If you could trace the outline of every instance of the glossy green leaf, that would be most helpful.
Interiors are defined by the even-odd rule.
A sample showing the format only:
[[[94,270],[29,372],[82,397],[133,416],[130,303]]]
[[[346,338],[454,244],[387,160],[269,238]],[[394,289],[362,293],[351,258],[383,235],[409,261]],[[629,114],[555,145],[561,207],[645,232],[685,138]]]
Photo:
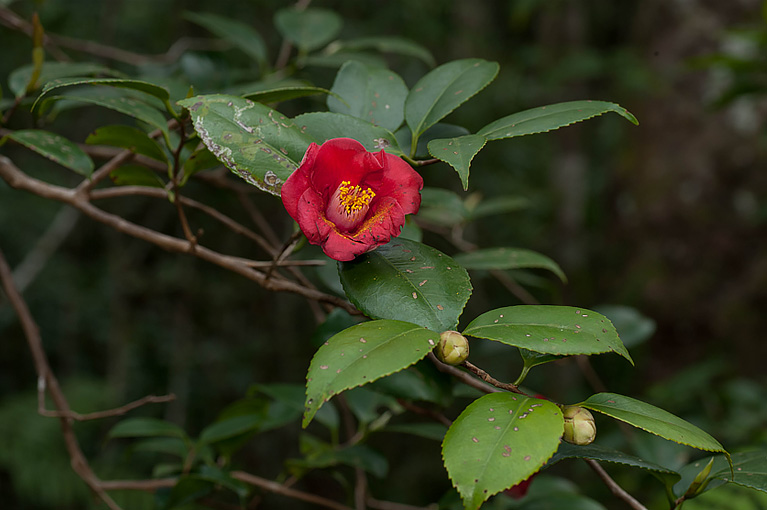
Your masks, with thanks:
[[[423,358],[432,350],[439,338],[438,334],[411,323],[388,320],[381,320],[362,323],[347,329],[333,336],[319,349],[313,358],[307,376],[307,386],[303,427],[307,426],[319,408],[334,395],[348,389],[363,385],[408,367]]]
[[[425,47],[409,39],[392,36],[374,36],[340,41],[340,46],[345,49],[352,50],[365,50],[372,49],[382,53],[391,53],[418,58],[431,67],[436,65],[434,58],[429,50]]]
[[[539,470],[558,448],[563,431],[564,421],[559,407],[554,402],[502,392],[483,396],[469,405],[453,423],[445,436],[442,452],[445,466],[452,481],[462,498],[466,509],[476,509],[491,496],[524,480]]]
[[[364,120],[340,113],[323,112],[301,114],[293,119],[296,125],[305,133],[321,142],[334,138],[346,137],[358,140],[369,151],[379,151],[383,149],[392,154],[401,155],[402,153],[393,134],[383,127],[376,126]]]
[[[343,22],[340,16],[334,12],[326,9],[316,8],[311,8],[300,10],[293,8],[286,8],[278,11],[275,15],[274,20],[275,26],[282,36],[297,46],[301,51],[306,52],[322,47],[335,38],[342,28]]]
[[[479,130],[478,134],[483,136],[490,140],[495,140],[550,131],[609,112],[615,112],[633,123],[638,124],[636,118],[624,108],[614,103],[587,100],[561,103],[530,109],[504,117],[489,124]]]
[[[546,269],[560,278],[563,282],[567,282],[566,276],[558,264],[547,256],[530,250],[518,248],[489,248],[455,255],[454,259],[465,268],[469,270],[482,270],[534,268]]]
[[[220,95],[206,95],[182,100],[178,104],[190,110],[195,130],[211,152],[234,173],[263,190],[279,196],[282,184],[297,167],[309,145],[314,140],[303,132],[291,121],[278,112],[258,103],[234,96]]]
[[[38,87],[57,79],[73,77],[80,77],[98,74],[105,74],[115,76],[121,74],[117,72],[99,64],[73,62],[43,62],[42,70],[37,80]],[[34,65],[30,64],[17,69],[10,73],[8,80],[9,88],[16,97],[23,97],[26,93],[26,89],[33,72]]]
[[[214,168],[220,166],[221,162],[216,157],[213,153],[204,146],[202,146],[194,151],[183,164],[183,169],[184,171],[181,183],[182,186],[186,184],[187,180],[194,175],[204,170]]]
[[[47,131],[31,130],[20,130],[11,132],[0,140],[0,146],[6,139],[10,139],[65,167],[70,169],[81,175],[90,176],[94,169],[94,163],[88,155],[74,143],[59,135]]]
[[[609,319],[593,311],[573,307],[542,305],[518,305],[498,309],[487,312],[474,319],[466,328],[463,334],[492,340],[541,353],[560,355],[597,354],[608,352],[615,352],[633,363],[632,359],[620,340],[615,329]]]
[[[363,313],[372,318],[404,320],[439,332],[455,329],[460,315],[471,294],[472,288],[467,272],[451,258],[428,246],[404,239],[394,239],[390,243],[358,257],[352,261],[339,263],[340,278],[347,296]]]
[[[544,354],[522,348],[519,348],[519,353],[523,360],[523,364],[525,371],[527,371],[532,368],[546,363],[560,359],[563,356],[548,354]]]
[[[122,186],[131,185],[164,188],[165,183],[156,172],[146,167],[138,165],[123,165],[110,172],[110,178],[115,185]]]
[[[146,103],[135,98],[125,96],[119,97],[103,94],[86,95],[69,94],[57,96],[47,96],[44,101],[40,102],[39,98],[35,105],[40,104],[40,112],[45,111],[48,104],[60,100],[64,100],[92,104],[104,107],[124,114],[146,123],[162,132],[166,140],[169,140],[169,135],[166,118],[158,110]]]
[[[158,143],[144,132],[134,127],[125,125],[111,125],[97,128],[86,139],[84,143],[94,145],[103,145],[114,146],[128,149],[137,154],[141,154],[161,162],[168,164],[168,159],[166,154]]]
[[[645,470],[648,471],[669,486],[674,484],[681,478],[679,473],[659,465],[634,456],[593,443],[586,446],[578,446],[563,441],[553,457],[547,462],[547,467],[552,465],[562,460],[570,458],[583,458],[595,460],[602,462],[616,463]]]
[[[55,99],[49,95],[54,91],[61,92],[62,88],[77,86],[106,86],[125,89],[135,90],[147,94],[156,98],[167,105],[169,100],[169,93],[167,89],[158,85],[144,81],[138,80],[119,78],[103,78],[73,77],[53,80],[45,84],[40,94],[33,105],[32,111],[39,107],[41,112],[44,112],[49,101]],[[65,98],[70,99],[67,95]]]
[[[175,437],[183,439],[187,437],[183,429],[172,423],[162,420],[154,418],[129,418],[119,422],[111,429],[107,435],[109,438],[132,437]]]
[[[276,428],[290,422],[300,420],[303,414],[306,395],[305,385],[293,384],[270,383],[272,384],[257,385],[253,388],[274,400],[268,408],[267,422],[262,426],[262,430]],[[335,407],[331,406],[322,406],[313,419],[333,430],[338,430],[340,420]]]
[[[333,85],[331,89],[338,97],[328,96],[327,105],[331,112],[347,114],[392,131],[396,130],[402,123],[404,118],[404,105],[408,92],[407,86],[399,75],[387,69],[380,69],[370,68],[356,61],[348,61],[341,68],[337,74]]]
[[[321,94],[330,95],[334,93],[324,88],[312,86],[280,86],[271,88],[244,93],[242,97],[249,99],[256,102],[265,103],[274,103],[304,97],[312,96]]]
[[[431,157],[428,151],[428,143],[435,139],[455,138],[471,134],[469,130],[461,126],[440,122],[429,128],[418,138],[415,150],[414,157],[424,159]],[[401,148],[410,148],[412,154],[412,133],[409,126],[405,125],[396,131],[395,135]]]
[[[578,405],[604,414],[661,437],[668,440],[703,450],[719,452],[726,452],[721,444],[706,432],[664,410],[647,403],[628,397],[612,393],[599,393],[590,397]]]
[[[262,37],[250,24],[210,13],[195,13],[187,11],[183,13],[184,18],[208,30],[220,38],[230,43],[251,57],[263,70],[267,64],[267,55],[266,46]]]
[[[452,387],[450,378],[437,370],[431,362],[425,361],[414,366],[377,381],[371,385],[371,389],[397,398],[412,401],[422,401],[431,402],[446,408],[450,403]]]
[[[405,106],[405,119],[415,138],[419,137],[425,130],[438,122],[493,81],[497,74],[499,67],[497,63],[478,59],[464,59],[446,63],[436,68],[420,79],[408,95]]]
[[[428,150],[431,155],[436,158],[447,163],[455,169],[459,176],[463,185],[464,190],[468,190],[468,181],[471,161],[485,145],[487,140],[479,135],[471,134],[456,138],[446,139],[437,139],[433,140],[428,143]]]

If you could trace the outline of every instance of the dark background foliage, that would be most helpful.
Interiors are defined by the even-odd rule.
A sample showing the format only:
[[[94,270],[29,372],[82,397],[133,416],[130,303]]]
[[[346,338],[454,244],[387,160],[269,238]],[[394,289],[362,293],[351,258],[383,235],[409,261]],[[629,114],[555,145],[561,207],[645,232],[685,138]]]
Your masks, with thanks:
[[[611,115],[563,130],[491,144],[474,161],[469,192],[485,198],[512,195],[528,198],[530,207],[471,225],[465,239],[486,246],[519,246],[543,252],[559,262],[570,279],[564,286],[540,272],[517,276],[540,301],[588,307],[615,304],[632,306],[657,325],[653,337],[631,349],[638,366],[633,369],[597,358],[593,365],[612,390],[641,396],[705,427],[729,449],[767,443],[764,319],[767,308],[767,180],[765,176],[764,67],[757,66],[766,28],[759,1],[603,0],[518,0],[475,2],[386,0],[364,2],[348,0],[312,4],[333,9],[344,17],[343,36],[402,35],[429,47],[439,63],[468,56],[500,61],[501,74],[491,86],[448,120],[476,130],[494,118],[538,105],[587,98],[618,102],[638,117],[639,128]],[[302,382],[312,352],[313,316],[305,301],[294,295],[270,293],[237,276],[191,258],[168,253],[59,209],[60,205],[13,190],[0,181],[0,244],[20,277],[31,275],[30,254],[46,250],[36,244],[53,222],[77,222],[25,291],[53,364],[76,409],[88,412],[153,393],[175,392],[177,400],[165,406],[143,409],[137,413],[163,417],[195,434],[256,382]],[[16,318],[0,296],[0,498],[13,508],[76,508],[86,490],[71,475],[54,423],[34,414],[35,373]],[[96,41],[142,54],[163,54],[180,36],[209,37],[207,32],[182,18],[182,11],[212,12],[254,24],[275,56],[281,43],[271,24],[283,1],[228,2],[152,0],[98,1],[11,2],[11,8],[28,19],[36,7],[46,31]],[[191,51],[168,65],[107,64],[184,90],[190,82],[198,93],[217,92],[258,77],[255,67],[241,52],[231,51]],[[411,441],[395,451],[386,450],[385,437],[378,442],[395,468],[387,484],[392,498],[427,503],[438,499],[448,486],[436,442]],[[129,459],[120,445],[99,440],[115,420],[78,428],[102,473],[126,476],[141,474],[152,462],[138,453]],[[237,461],[268,477],[280,471],[279,459],[298,455],[297,427],[252,442]],[[585,397],[590,390],[574,363],[537,369],[528,385],[567,402]],[[160,231],[180,234],[174,209],[162,201],[136,198],[110,203],[111,210]],[[519,302],[492,279],[474,276],[475,294],[464,316],[466,322],[489,307]],[[2,86],[11,70],[29,63],[29,38],[0,26]],[[62,113],[52,127],[79,142],[110,113],[95,108]],[[258,256],[250,245],[201,216],[190,219],[204,230],[204,242],[235,254]],[[77,182],[38,157],[4,145],[21,169],[54,182]],[[244,215],[228,193],[192,183],[187,194],[204,193],[206,202],[235,217]],[[292,227],[278,200],[257,194],[255,200],[278,233],[286,236]],[[513,379],[517,365],[498,361],[492,347],[478,347],[476,358],[500,379]],[[388,63],[411,85],[429,69],[415,59],[391,56]],[[647,457],[678,464],[694,453],[648,441]],[[424,169],[425,180],[462,192],[453,170],[443,164]],[[286,115],[325,107],[321,100],[307,99],[279,106]],[[298,73],[329,89],[334,69],[306,68]],[[425,242],[449,253],[456,250],[442,238],[427,231]],[[42,477],[50,481],[48,492],[35,489]],[[323,488],[330,482],[318,476],[310,482]],[[31,127],[21,115],[12,128]]]

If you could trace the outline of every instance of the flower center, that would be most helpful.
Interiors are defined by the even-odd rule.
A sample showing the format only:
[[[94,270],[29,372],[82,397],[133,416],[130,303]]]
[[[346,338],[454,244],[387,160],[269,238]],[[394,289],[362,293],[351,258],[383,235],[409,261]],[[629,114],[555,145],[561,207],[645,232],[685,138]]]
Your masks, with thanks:
[[[358,185],[351,186],[350,181],[342,181],[340,185],[329,201],[326,212],[326,217],[342,230],[349,231],[353,230],[364,218],[368,211],[371,200],[375,197],[375,193],[369,188],[363,188]]]

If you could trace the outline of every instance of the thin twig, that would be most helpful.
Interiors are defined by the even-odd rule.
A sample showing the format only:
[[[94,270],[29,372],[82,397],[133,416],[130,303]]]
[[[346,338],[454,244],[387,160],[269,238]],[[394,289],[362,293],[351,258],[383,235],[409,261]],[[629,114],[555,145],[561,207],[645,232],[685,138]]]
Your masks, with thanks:
[[[474,377],[470,374],[450,365],[448,365],[438,360],[434,354],[430,352],[428,355],[429,358],[440,372],[446,373],[457,379],[461,382],[482,392],[487,393],[493,393],[503,391],[499,389],[484,383]]]
[[[82,414],[72,411],[67,412],[48,410],[44,408],[44,396],[45,388],[44,379],[41,379],[38,384],[38,413],[46,417],[63,418],[67,418],[76,421],[85,421],[117,416],[121,416],[134,409],[153,403],[164,403],[172,401],[176,398],[174,394],[162,395],[164,396],[149,395],[120,407],[108,410]]]
[[[418,406],[403,399],[397,399],[398,404],[409,411],[419,415],[425,416],[448,427],[452,426],[452,421],[442,414],[429,409]]]
[[[285,487],[277,482],[258,477],[249,473],[241,471],[234,471],[230,473],[231,477],[252,485],[256,486],[273,493],[304,501],[336,510],[354,510],[342,504],[326,498],[308,493]]]
[[[484,370],[465,360],[461,365],[481,379],[491,385],[503,390],[527,396],[527,395],[515,385],[510,383],[504,383],[494,378]]]
[[[614,481],[598,462],[591,459],[583,459],[597,474],[608,487],[613,494],[628,504],[633,510],[649,510],[634,498]]]
[[[164,234],[128,221],[121,217],[107,212],[96,207],[88,201],[88,195],[78,193],[74,190],[42,182],[27,175],[16,167],[8,158],[0,156],[0,175],[11,187],[27,191],[44,198],[60,201],[72,205],[89,217],[121,232],[154,244],[168,251],[180,253],[189,253],[188,241]],[[264,274],[240,262],[237,258],[228,256],[199,245],[193,255],[252,280],[268,290],[293,292],[309,299],[327,303],[342,308],[352,314],[359,313],[353,305],[345,300],[288,280],[272,278],[267,280]]]
[[[0,281],[5,292],[21,323],[28,346],[32,354],[38,378],[44,380],[55,406],[64,414],[59,420],[66,447],[70,457],[72,468],[101,500],[112,510],[121,510],[120,506],[101,488],[99,479],[92,470],[80,447],[72,427],[71,412],[69,405],[59,385],[58,381],[51,370],[43,347],[38,327],[33,318],[26,303],[19,293],[12,278],[12,274],[1,249],[0,251]]]

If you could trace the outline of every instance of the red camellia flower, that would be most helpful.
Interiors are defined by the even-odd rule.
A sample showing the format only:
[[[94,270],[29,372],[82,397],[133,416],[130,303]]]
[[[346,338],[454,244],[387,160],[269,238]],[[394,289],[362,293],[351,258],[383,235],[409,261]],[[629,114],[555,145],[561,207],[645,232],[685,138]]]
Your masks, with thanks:
[[[420,205],[420,191],[423,186],[422,177],[400,158],[385,152],[369,152],[356,140],[345,138],[327,140],[321,146],[311,143],[298,169],[286,180],[281,189],[281,198],[290,216],[297,222],[311,244],[320,245],[325,253],[335,260],[348,261],[383,244],[399,234],[405,220],[405,215],[417,212]]]

